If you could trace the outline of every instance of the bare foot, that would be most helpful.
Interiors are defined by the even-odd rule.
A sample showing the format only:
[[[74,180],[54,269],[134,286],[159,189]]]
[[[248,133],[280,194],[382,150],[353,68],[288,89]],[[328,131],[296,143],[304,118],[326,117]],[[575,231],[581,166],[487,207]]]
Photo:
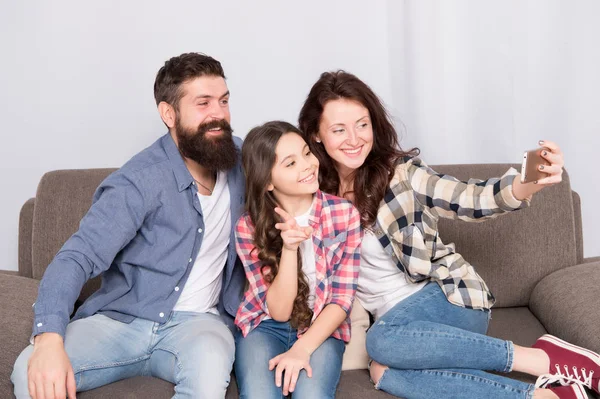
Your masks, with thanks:
[[[534,348],[528,348],[514,345],[514,353],[513,370],[526,373],[534,376],[538,376],[549,373],[550,367],[550,361],[548,355],[543,350]]]

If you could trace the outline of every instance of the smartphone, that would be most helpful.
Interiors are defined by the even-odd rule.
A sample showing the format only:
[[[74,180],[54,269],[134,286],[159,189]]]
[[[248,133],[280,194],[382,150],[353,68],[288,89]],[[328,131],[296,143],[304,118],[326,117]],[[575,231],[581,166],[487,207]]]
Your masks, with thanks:
[[[550,164],[547,160],[542,157],[541,154],[544,151],[548,151],[548,148],[540,148],[524,152],[521,173],[521,183],[528,183],[536,181],[548,176],[547,174],[539,170],[539,165],[549,166]]]

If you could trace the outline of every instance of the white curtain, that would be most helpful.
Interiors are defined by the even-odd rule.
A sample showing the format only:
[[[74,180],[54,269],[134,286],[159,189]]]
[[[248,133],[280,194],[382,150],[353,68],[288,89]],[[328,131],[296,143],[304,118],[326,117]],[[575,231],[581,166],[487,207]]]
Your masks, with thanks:
[[[600,213],[597,208],[600,183],[595,160],[600,159],[600,21],[600,2],[591,0],[559,1],[530,1],[388,0],[388,39],[392,93],[390,108],[397,122],[402,125],[404,147],[419,146],[425,161],[432,164],[449,163],[519,162],[523,151],[536,147],[539,139],[556,141],[563,149],[572,186],[582,197],[585,256],[600,256]]]

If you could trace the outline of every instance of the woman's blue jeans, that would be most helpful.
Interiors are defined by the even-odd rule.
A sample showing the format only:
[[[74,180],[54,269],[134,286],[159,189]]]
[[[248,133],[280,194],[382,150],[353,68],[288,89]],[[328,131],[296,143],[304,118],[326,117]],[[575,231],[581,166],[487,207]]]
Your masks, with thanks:
[[[493,398],[497,399],[532,398],[535,387],[529,384],[483,371],[511,372],[512,368],[514,349],[512,342],[486,336],[491,311],[467,309],[450,303],[437,283],[432,282],[418,292],[400,302],[386,313],[372,326],[367,335],[367,350],[370,357],[377,362],[388,367],[378,382],[376,388],[406,399],[454,398],[467,399]]]

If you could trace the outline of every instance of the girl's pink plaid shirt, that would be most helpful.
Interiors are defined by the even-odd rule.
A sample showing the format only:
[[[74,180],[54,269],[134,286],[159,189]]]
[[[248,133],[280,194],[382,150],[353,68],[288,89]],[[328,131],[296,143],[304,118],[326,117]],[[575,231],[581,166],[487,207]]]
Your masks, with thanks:
[[[313,322],[327,304],[337,304],[347,313],[347,317],[331,336],[346,342],[350,341],[350,313],[356,290],[360,261],[360,244],[361,240],[360,215],[354,206],[347,200],[324,193],[319,190],[315,194],[315,200],[309,216],[309,223],[313,230],[312,240],[315,253],[316,271],[316,283]],[[235,322],[245,336],[265,318],[269,315],[266,300],[268,286],[261,272],[261,262],[258,258],[253,241],[253,225],[247,212],[238,220],[235,231],[237,252],[243,264],[248,282],[248,287],[236,315]],[[306,330],[298,331],[298,336],[302,335]]]

